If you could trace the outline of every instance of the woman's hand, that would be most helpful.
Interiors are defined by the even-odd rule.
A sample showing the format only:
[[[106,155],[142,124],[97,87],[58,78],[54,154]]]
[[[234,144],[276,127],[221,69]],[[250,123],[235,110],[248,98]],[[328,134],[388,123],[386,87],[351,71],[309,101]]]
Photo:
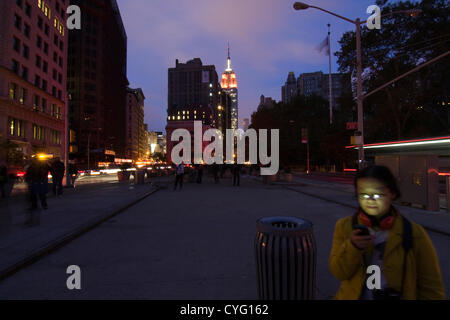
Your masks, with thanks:
[[[350,239],[353,245],[357,248],[361,250],[366,249],[369,247],[374,245],[374,242],[375,236],[371,235],[359,235],[362,231],[358,229],[356,229],[352,231],[352,233]]]

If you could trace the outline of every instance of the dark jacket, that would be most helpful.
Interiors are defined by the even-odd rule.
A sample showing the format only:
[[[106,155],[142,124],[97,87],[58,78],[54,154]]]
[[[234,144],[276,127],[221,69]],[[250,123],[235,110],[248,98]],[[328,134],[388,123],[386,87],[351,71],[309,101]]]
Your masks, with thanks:
[[[7,170],[6,166],[2,165],[0,165],[0,183],[4,183],[8,182],[8,177]]]
[[[58,160],[58,161],[53,162],[51,167],[50,171],[53,177],[63,177],[64,175],[65,168],[64,163]]]
[[[39,162],[32,163],[29,167],[26,172],[25,179],[29,184],[40,183],[47,184],[48,182],[48,172],[50,171],[50,167],[44,162]]]

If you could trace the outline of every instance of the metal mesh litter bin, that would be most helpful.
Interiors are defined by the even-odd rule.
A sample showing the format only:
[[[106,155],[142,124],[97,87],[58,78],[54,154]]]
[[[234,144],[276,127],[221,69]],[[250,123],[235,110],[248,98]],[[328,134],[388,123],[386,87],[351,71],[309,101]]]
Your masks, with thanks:
[[[134,182],[136,184],[144,184],[145,182],[145,175],[146,171],[140,169],[135,171]]]
[[[316,247],[313,232],[312,223],[306,220],[295,217],[266,217],[257,220],[257,232],[254,243],[257,271],[258,291],[259,299],[264,300],[310,300],[314,299],[316,279]]]

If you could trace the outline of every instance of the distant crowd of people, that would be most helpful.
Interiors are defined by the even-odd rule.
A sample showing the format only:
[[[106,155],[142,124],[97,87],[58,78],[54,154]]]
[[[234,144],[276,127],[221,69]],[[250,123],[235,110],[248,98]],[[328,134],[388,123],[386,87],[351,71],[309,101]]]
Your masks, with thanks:
[[[233,178],[233,186],[240,186],[240,175],[243,167],[239,164],[234,164],[230,166],[226,165],[211,164],[211,169],[212,175],[215,183],[218,184],[223,177],[227,169],[230,168]],[[185,172],[185,166],[182,162],[176,166],[174,190],[179,186],[180,191],[183,185],[183,180]],[[205,165],[196,165],[191,173],[195,174],[196,178],[195,180],[198,184],[202,183],[204,169]]]

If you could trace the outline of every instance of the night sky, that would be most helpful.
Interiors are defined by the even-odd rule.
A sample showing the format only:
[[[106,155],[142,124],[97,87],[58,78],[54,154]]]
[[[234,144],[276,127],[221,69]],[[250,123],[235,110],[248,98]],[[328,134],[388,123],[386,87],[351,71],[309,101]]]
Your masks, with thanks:
[[[350,23],[315,9],[297,11],[293,9],[294,0],[118,0],[128,39],[128,79],[132,88],[141,87],[146,95],[145,108],[145,120],[151,131],[164,131],[166,123],[167,95],[167,69],[175,66],[175,58],[183,63],[195,57],[200,57],[204,65],[215,65],[219,78],[226,67],[227,49],[227,42],[230,41],[232,66],[237,75],[239,95],[239,124],[256,110],[261,93],[276,100],[281,100],[281,87],[286,80],[289,71],[294,71],[296,76],[304,72],[322,71],[328,74],[328,57],[315,49],[327,36],[327,23],[331,23],[332,53],[338,50],[338,41],[344,32],[354,30],[354,26]],[[374,4],[375,0],[311,0],[303,2],[318,6],[351,19],[360,18],[365,20],[370,16],[365,12],[368,6]],[[336,57],[332,56],[332,72],[337,72]]]

